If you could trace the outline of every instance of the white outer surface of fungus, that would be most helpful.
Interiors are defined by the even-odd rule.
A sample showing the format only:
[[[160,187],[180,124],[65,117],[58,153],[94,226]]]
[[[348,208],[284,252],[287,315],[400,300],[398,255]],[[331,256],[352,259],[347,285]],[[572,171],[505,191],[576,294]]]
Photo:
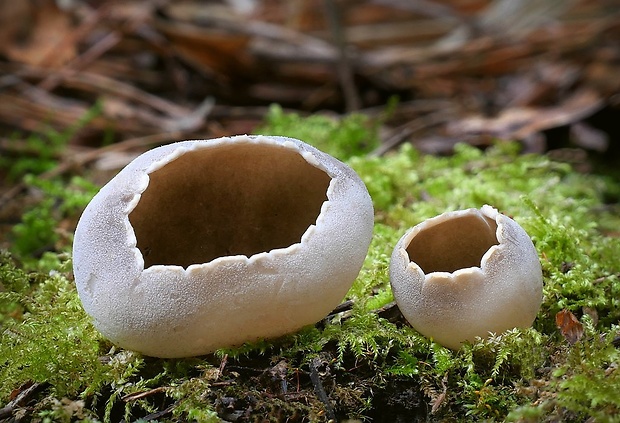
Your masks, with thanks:
[[[298,140],[282,137],[252,136],[236,136],[204,141],[184,141],[155,148],[138,157],[106,184],[87,206],[77,226],[73,250],[74,272],[78,292],[85,310],[93,319],[94,326],[106,337],[122,347],[157,357],[182,357],[206,354],[220,348],[239,345],[245,342],[288,334],[324,318],[344,297],[357,276],[365,258],[372,235],[374,217],[371,199],[362,181],[352,169],[334,158]],[[328,187],[316,221],[307,227],[300,240],[285,247],[248,255],[226,255],[188,266],[152,264],[145,269],[145,261],[129,217],[149,185],[150,175],[185,155],[208,149],[250,145],[272,146],[299,154],[305,162],[329,175]],[[172,207],[184,208],[183,203]]]
[[[420,223],[408,231],[398,242],[392,254],[390,266],[390,279],[395,299],[403,315],[418,332],[451,349],[458,349],[464,341],[474,342],[476,337],[487,338],[490,332],[498,334],[516,327],[529,327],[533,323],[542,301],[542,272],[540,262],[532,241],[520,225],[490,206],[486,205],[479,209],[469,209],[445,213]]]

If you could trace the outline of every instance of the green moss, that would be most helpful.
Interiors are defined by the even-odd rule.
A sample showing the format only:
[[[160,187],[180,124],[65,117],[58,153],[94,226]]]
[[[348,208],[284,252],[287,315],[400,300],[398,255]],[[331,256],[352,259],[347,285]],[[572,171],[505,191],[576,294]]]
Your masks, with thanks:
[[[19,307],[20,311],[3,320],[0,348],[0,380],[5,381],[0,386],[0,397],[6,398],[11,390],[28,380],[50,383],[60,397],[78,394],[85,385],[98,378],[101,371],[101,365],[97,358],[99,353],[99,336],[90,323],[82,308],[71,281],[61,274],[50,276],[27,274],[18,271],[5,255],[0,280],[5,290],[4,294],[12,294],[12,298]],[[20,283],[18,287],[14,282],[15,279],[37,282],[32,286],[26,287]]]
[[[38,266],[38,259],[47,251],[59,251],[58,246],[68,246],[72,235],[59,229],[64,219],[73,218],[85,207],[97,190],[95,186],[84,178],[76,176],[67,179],[57,176],[50,179],[39,175],[53,170],[59,166],[63,150],[79,130],[101,113],[101,105],[97,103],[90,109],[71,127],[61,132],[51,128],[42,133],[32,134],[22,141],[17,133],[9,142],[15,142],[25,150],[25,154],[15,157],[0,157],[0,168],[5,170],[10,180],[23,182],[37,200],[36,204],[30,206],[21,216],[21,222],[12,228],[11,252],[27,265]]]
[[[156,360],[114,348],[94,330],[80,305],[70,275],[70,262],[59,252],[66,251],[70,239],[55,237],[56,252],[45,254],[26,271],[2,255],[0,300],[2,339],[0,350],[0,403],[7,403],[11,391],[27,380],[51,383],[45,398],[37,404],[37,415],[60,420],[63,398],[83,401],[83,416],[108,421],[136,419],[172,406],[171,414],[161,417],[159,421],[217,421],[221,416],[243,412],[242,421],[260,418],[325,421],[325,411],[309,377],[313,360],[321,359],[323,385],[339,418],[371,418],[395,421],[403,416],[419,418],[498,421],[583,420],[614,421],[609,417],[620,412],[620,382],[618,370],[619,300],[620,239],[607,234],[620,225],[619,206],[605,203],[619,195],[616,182],[608,177],[575,173],[569,166],[540,155],[520,155],[517,144],[500,142],[485,152],[460,144],[452,157],[424,156],[408,145],[382,158],[362,155],[377,141],[373,123],[360,116],[341,120],[315,116],[304,118],[273,108],[263,131],[307,140],[347,161],[360,174],[372,196],[376,218],[374,237],[362,271],[346,297],[355,303],[352,309],[288,336],[220,351],[206,357],[182,360]],[[388,271],[392,248],[407,228],[445,211],[491,204],[520,223],[533,239],[543,267],[545,297],[533,328],[512,330],[451,351],[418,334],[401,320],[376,311],[392,301]],[[56,181],[48,186],[36,185],[50,197],[68,203],[61,216],[69,216],[82,207],[90,189]],[[554,325],[556,312],[569,309],[584,323],[585,336],[571,347]],[[153,394],[133,400],[131,395],[156,389]],[[285,363],[283,374],[272,371],[278,363]],[[285,394],[283,381],[289,384]]]
[[[613,326],[604,337],[585,318],[586,322],[586,338],[571,347],[565,345],[557,346],[551,358],[551,365],[540,378],[533,380],[532,385],[536,388],[526,391],[530,396],[538,398],[538,405],[526,404],[511,411],[507,417],[507,421],[522,421],[526,419],[537,421],[544,417],[550,420],[575,421],[583,421],[587,420],[607,422],[617,421],[620,414],[620,374],[617,369],[620,358],[620,350],[611,342],[620,332],[619,326]]]
[[[265,123],[255,131],[259,134],[288,136],[294,138],[305,140],[321,150],[341,160],[347,159],[351,157],[363,155],[371,151],[378,146],[377,124],[373,122],[364,115],[358,114],[351,114],[341,119],[324,115],[314,115],[303,117],[296,113],[285,113],[279,105],[273,105],[265,119]]]
[[[94,185],[83,178],[76,176],[67,181],[57,178],[50,180],[38,179],[32,175],[25,175],[24,180],[29,189],[36,190],[40,200],[22,215],[21,222],[12,228],[12,241],[11,252],[27,264],[43,269],[42,264],[39,259],[47,251],[64,251],[71,244],[72,234],[60,229],[63,219],[74,219],[84,208],[98,190]]]
[[[566,362],[553,372],[551,382],[551,391],[557,392],[557,403],[554,407],[569,410],[584,419],[593,418],[598,421],[604,421],[615,415],[616,420],[620,418],[620,373],[617,368],[620,361],[620,353],[617,348],[611,344],[612,335],[602,339],[596,331],[589,331],[592,338],[576,345],[567,354]]]
[[[0,156],[0,169],[6,170],[10,180],[17,181],[26,175],[31,174],[38,175],[51,170],[57,166],[59,157],[69,141],[88,123],[101,114],[102,108],[101,103],[96,103],[88,110],[70,127],[63,131],[59,131],[50,126],[40,133],[33,133],[24,138],[18,133],[12,135],[8,141],[10,145],[15,143],[16,151],[22,151],[26,153],[15,157],[11,157],[7,155]]]

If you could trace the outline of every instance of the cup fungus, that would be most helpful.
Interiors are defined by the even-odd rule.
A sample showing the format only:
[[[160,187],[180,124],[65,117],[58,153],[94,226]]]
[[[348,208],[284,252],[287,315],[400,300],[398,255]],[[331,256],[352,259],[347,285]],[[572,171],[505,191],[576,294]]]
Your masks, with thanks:
[[[390,279],[395,299],[404,316],[415,329],[424,335],[451,349],[458,349],[463,342],[487,337],[491,333],[500,333],[516,327],[528,327],[533,323],[542,301],[542,272],[537,253],[527,233],[515,221],[500,213],[492,207],[486,205],[479,209],[470,209],[445,213],[420,223],[408,231],[398,242],[392,254],[390,266]]]
[[[334,158],[298,140],[283,137],[238,136],[205,141],[185,141],[156,148],[138,157],[102,188],[85,209],[76,229],[73,251],[75,280],[83,306],[101,333],[120,346],[158,357],[179,357],[199,355],[246,342],[283,335],[320,320],[342,300],[361,268],[372,236],[373,210],[370,197],[363,183],[354,171]]]

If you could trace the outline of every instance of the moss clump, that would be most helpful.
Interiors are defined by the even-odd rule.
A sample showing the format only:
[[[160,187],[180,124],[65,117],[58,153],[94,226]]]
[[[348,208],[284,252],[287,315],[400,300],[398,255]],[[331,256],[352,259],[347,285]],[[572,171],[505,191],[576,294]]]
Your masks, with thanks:
[[[589,319],[584,318],[586,329],[586,338],[571,347],[564,345],[556,348],[550,360],[551,366],[532,380],[529,386],[519,388],[520,392],[529,396],[535,402],[514,408],[507,416],[507,421],[522,421],[526,419],[533,421],[553,418],[564,421],[582,421],[588,419],[592,421],[616,421],[620,411],[620,375],[618,368],[620,352],[614,342],[620,332],[616,324],[605,334],[595,329]]]
[[[33,266],[42,269],[44,264],[57,264],[57,260],[48,255],[41,263],[40,259],[45,253],[66,250],[71,241],[72,234],[64,228],[70,227],[67,221],[74,219],[90,200],[98,188],[85,179],[78,176],[63,178],[60,172],[54,176],[60,161],[70,139],[74,137],[79,130],[101,113],[101,104],[95,104],[69,128],[61,133],[50,127],[44,133],[32,134],[22,140],[17,133],[9,140],[9,144],[15,142],[17,151],[24,153],[15,157],[4,155],[0,158],[0,173],[5,174],[8,181],[20,181],[28,191],[27,200],[20,197],[10,199],[16,203],[25,202],[21,209],[26,209],[21,217],[21,221],[11,229],[10,244],[11,253],[24,263],[26,267]],[[54,266],[46,268],[50,271]]]
[[[286,136],[303,140],[341,160],[345,160],[355,156],[361,156],[371,151],[379,145],[377,124],[364,115],[358,114],[351,114],[341,119],[324,115],[314,115],[303,117],[296,113],[285,113],[279,105],[272,105],[264,123],[256,132],[257,134]]]
[[[66,180],[59,178],[48,180],[38,179],[33,175],[25,175],[24,180],[27,187],[39,197],[38,202],[23,214],[20,222],[12,228],[12,240],[11,251],[14,255],[27,264],[40,269],[50,269],[55,268],[42,266],[46,262],[39,259],[47,252],[67,250],[72,240],[72,233],[62,229],[68,221],[74,220],[77,214],[81,212],[98,189],[91,183],[83,178],[77,176]]]
[[[113,348],[91,326],[80,305],[70,276],[69,261],[57,254],[43,256],[33,274],[16,265],[8,256],[2,256],[0,297],[2,341],[0,348],[0,404],[8,403],[10,392],[29,379],[50,384],[31,413],[40,417],[113,421],[143,418],[161,421],[201,421],[269,419],[273,421],[326,421],[331,412],[338,418],[371,418],[377,421],[433,419],[585,421],[590,417],[604,422],[620,412],[620,383],[618,368],[620,238],[607,235],[620,221],[617,204],[605,204],[618,196],[616,183],[608,177],[575,173],[569,166],[540,155],[520,155],[517,143],[499,143],[485,152],[460,144],[452,157],[424,156],[408,145],[385,157],[363,156],[376,138],[373,125],[359,117],[339,121],[321,117],[302,118],[274,108],[261,132],[298,137],[344,159],[360,174],[373,198],[376,211],[375,235],[363,268],[348,295],[353,308],[286,337],[222,351],[205,357],[181,360],[157,360]],[[518,221],[531,236],[540,255],[544,276],[544,300],[533,328],[512,330],[451,351],[419,335],[389,306],[392,299],[388,276],[389,258],[394,245],[406,229],[430,217],[451,210],[476,207],[488,203]],[[555,313],[567,309],[573,312],[585,327],[585,336],[572,346],[555,327]],[[57,251],[66,251],[67,240],[56,238]],[[327,405],[318,394],[317,378],[329,401]],[[68,411],[67,402],[80,405]]]
[[[0,351],[0,380],[6,381],[0,385],[0,397],[7,398],[11,391],[25,381],[46,382],[54,386],[58,396],[75,395],[99,377],[102,367],[98,360],[99,350],[99,336],[90,323],[82,308],[72,283],[59,271],[50,276],[35,273],[27,274],[23,270],[17,269],[8,256],[4,255],[0,264],[0,283],[4,290],[0,296],[4,309],[12,311],[2,319]],[[58,270],[67,271],[66,267]]]

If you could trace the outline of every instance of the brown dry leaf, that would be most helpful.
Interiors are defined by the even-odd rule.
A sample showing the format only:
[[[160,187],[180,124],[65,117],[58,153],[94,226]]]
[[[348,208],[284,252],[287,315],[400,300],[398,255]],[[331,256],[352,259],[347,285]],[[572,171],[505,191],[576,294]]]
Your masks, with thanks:
[[[67,41],[72,28],[70,16],[59,9],[53,0],[31,1],[24,1],[0,0],[0,51],[14,61],[37,66],[57,68],[65,64],[76,56],[77,48],[75,44]]]
[[[579,341],[583,336],[584,331],[583,326],[575,316],[573,313],[568,310],[564,309],[556,314],[556,325],[569,344],[572,345]]]
[[[508,108],[495,117],[473,116],[453,122],[448,128],[449,135],[456,137],[465,137],[469,135],[487,135],[504,139],[524,140],[542,131],[574,123],[579,121],[591,115],[603,107],[604,102],[595,92],[585,89],[578,91],[556,107],[518,107]]]
[[[223,31],[186,24],[173,23],[173,24],[163,23],[157,26],[167,35],[178,54],[200,70],[208,74],[214,72],[218,73],[222,76],[241,73],[243,69],[247,69],[251,67],[245,52],[249,39],[246,35],[228,34]]]
[[[31,8],[29,2],[26,1],[0,0],[0,52],[5,54],[9,47],[18,41],[20,36],[26,31],[31,19],[30,14]]]

